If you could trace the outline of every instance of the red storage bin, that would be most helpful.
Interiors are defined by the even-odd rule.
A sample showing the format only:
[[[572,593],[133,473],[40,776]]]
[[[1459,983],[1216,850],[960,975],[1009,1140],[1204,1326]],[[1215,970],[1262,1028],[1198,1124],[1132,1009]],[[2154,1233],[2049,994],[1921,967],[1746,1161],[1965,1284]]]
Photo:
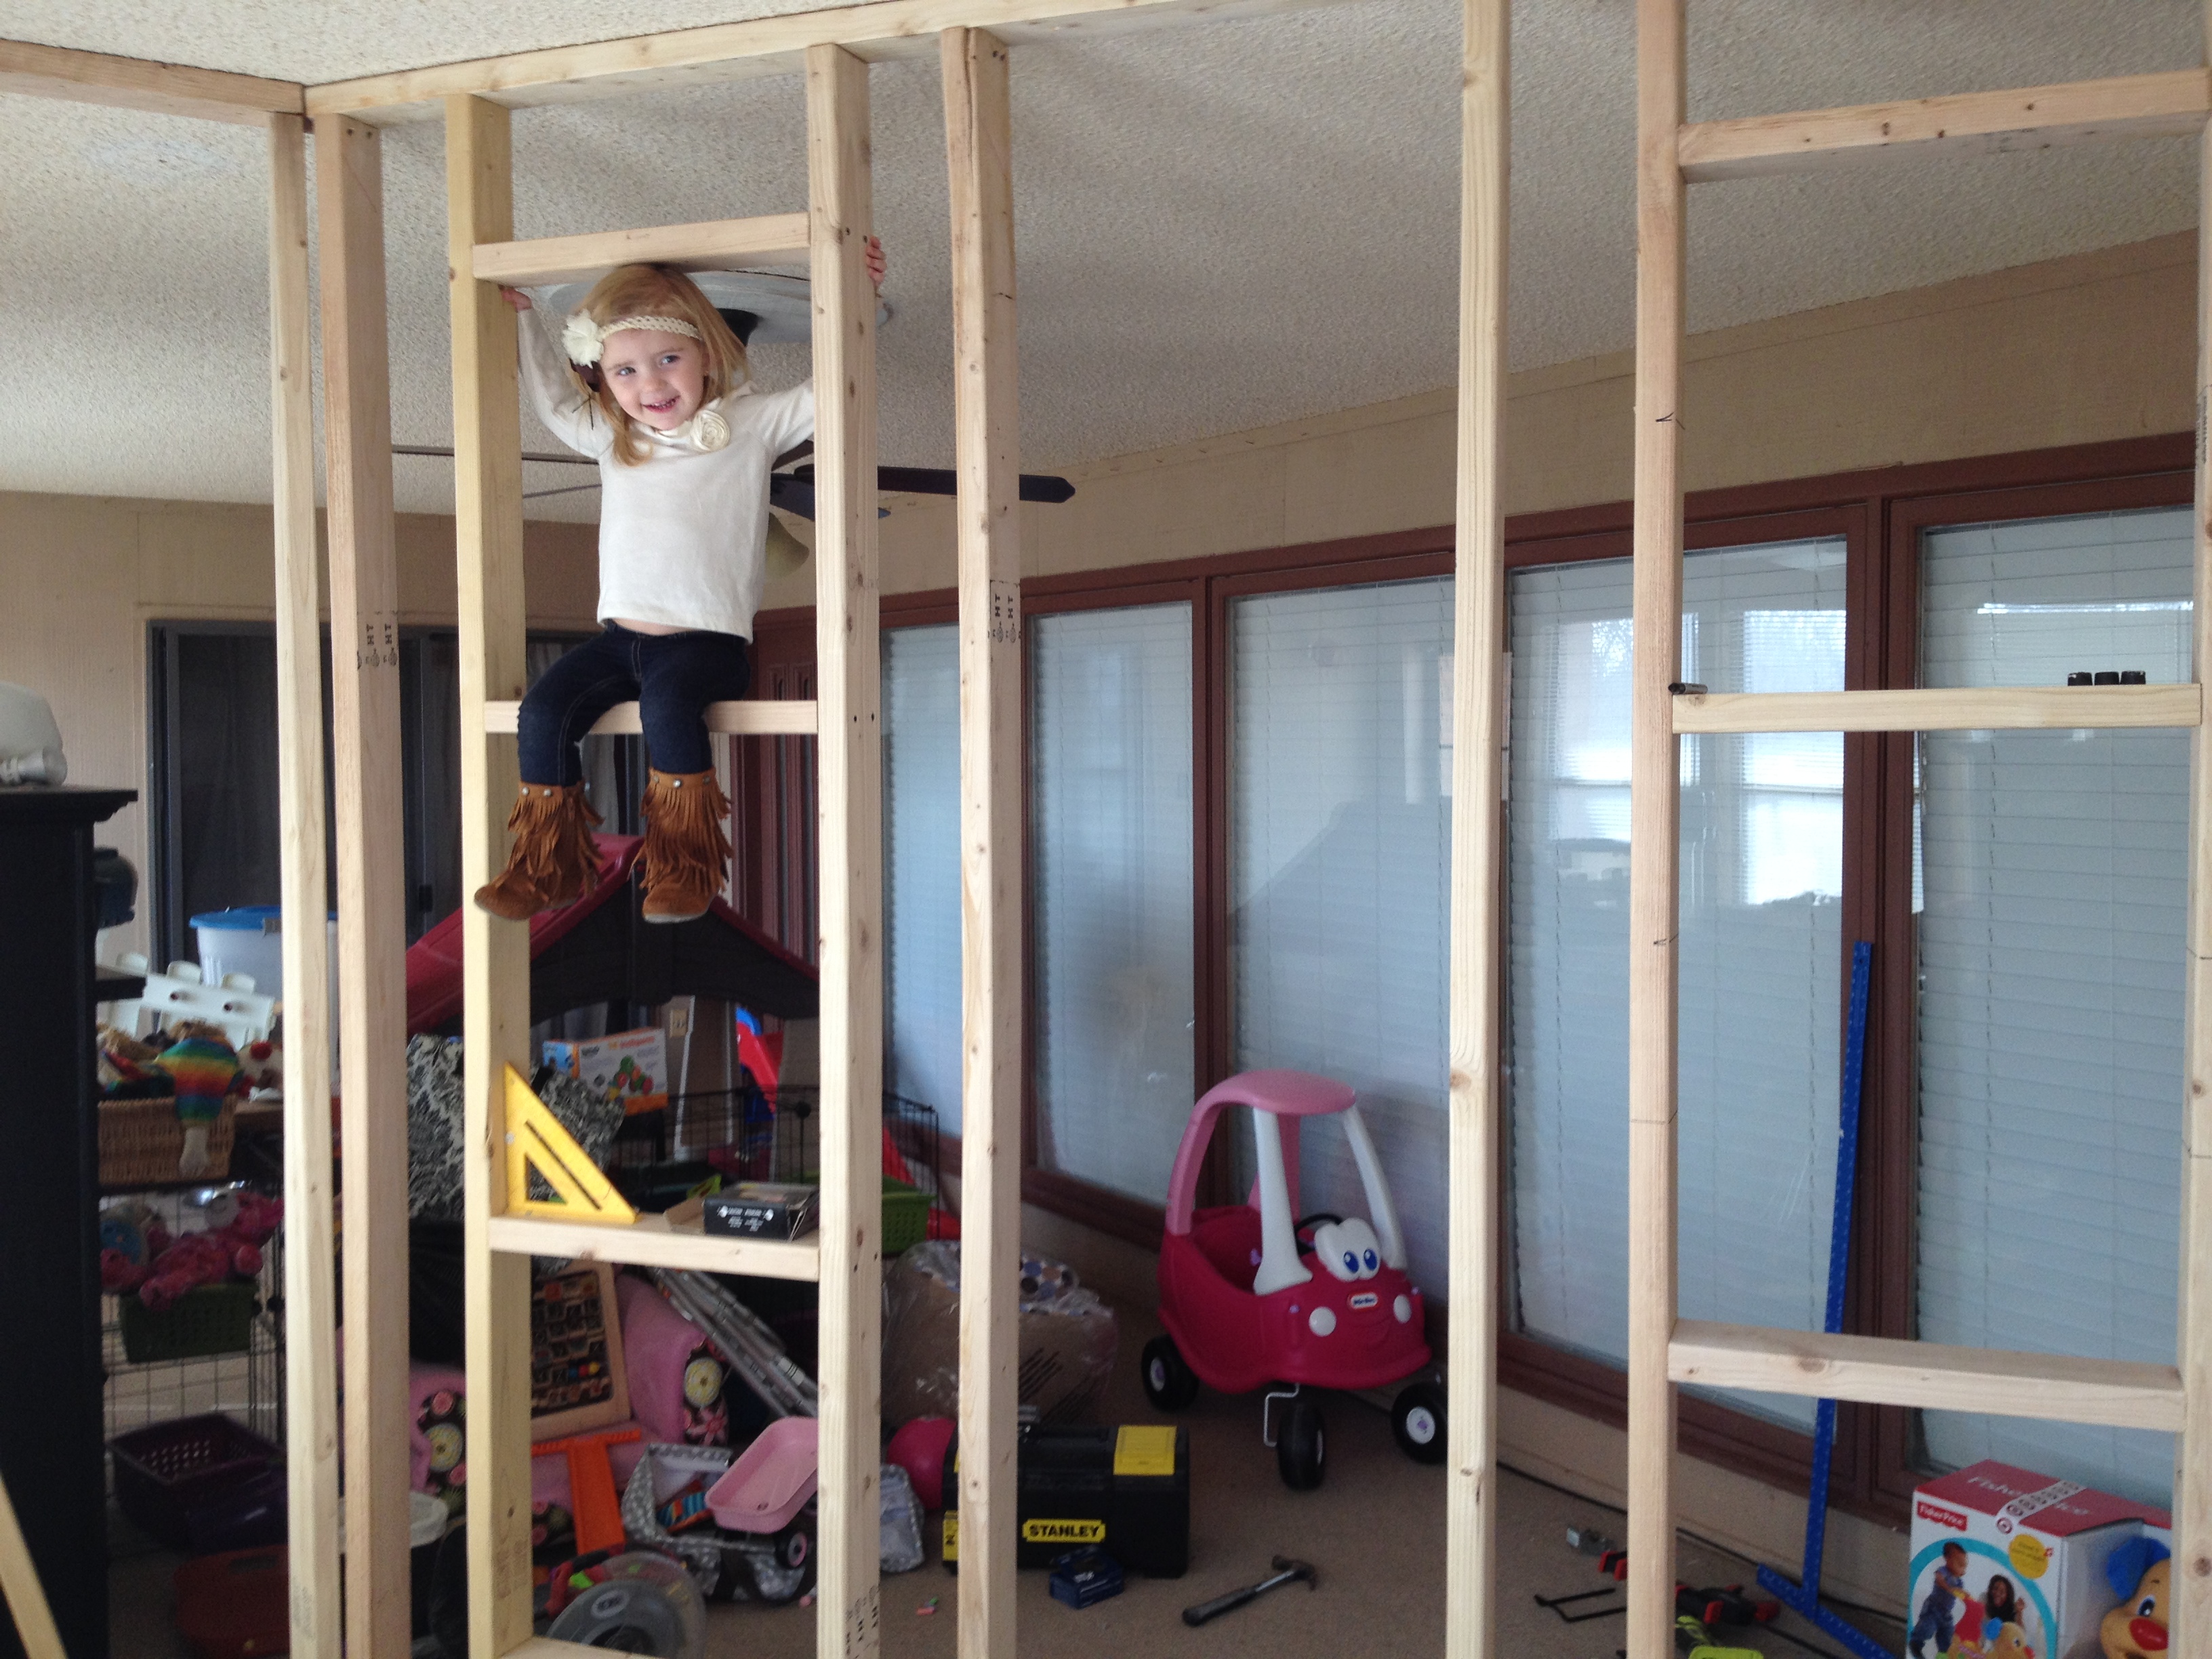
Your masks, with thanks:
[[[198,1659],[260,1659],[289,1651],[288,1551],[279,1546],[221,1553],[189,1561],[176,1570],[173,1581],[177,1604],[176,1624]]]

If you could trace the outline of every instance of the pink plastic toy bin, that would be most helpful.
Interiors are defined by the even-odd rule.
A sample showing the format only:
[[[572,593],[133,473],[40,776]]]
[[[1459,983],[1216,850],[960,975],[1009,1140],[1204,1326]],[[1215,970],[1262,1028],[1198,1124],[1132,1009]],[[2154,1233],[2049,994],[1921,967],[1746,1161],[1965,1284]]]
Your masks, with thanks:
[[[708,1492],[706,1504],[719,1525],[726,1530],[772,1534],[786,1528],[816,1492],[818,1477],[818,1424],[813,1418],[785,1418],[768,1425]]]

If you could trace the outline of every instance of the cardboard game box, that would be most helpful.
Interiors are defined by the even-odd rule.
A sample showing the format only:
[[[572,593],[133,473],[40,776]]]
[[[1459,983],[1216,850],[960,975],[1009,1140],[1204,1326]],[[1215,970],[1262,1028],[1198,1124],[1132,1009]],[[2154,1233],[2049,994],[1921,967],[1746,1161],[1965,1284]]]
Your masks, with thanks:
[[[666,1035],[659,1027],[648,1027],[584,1041],[547,1040],[541,1053],[544,1063],[579,1079],[623,1103],[630,1115],[655,1110],[668,1105]]]
[[[1915,1492],[1911,1522],[1908,1653],[1936,1659],[2103,1659],[2099,1625],[2119,1601],[2108,1581],[2107,1563],[2130,1541],[2147,1537],[2168,1543],[2169,1516],[2162,1510],[2009,1465],[1988,1460],[1924,1484]],[[1955,1573],[1959,1589],[1937,1588]]]

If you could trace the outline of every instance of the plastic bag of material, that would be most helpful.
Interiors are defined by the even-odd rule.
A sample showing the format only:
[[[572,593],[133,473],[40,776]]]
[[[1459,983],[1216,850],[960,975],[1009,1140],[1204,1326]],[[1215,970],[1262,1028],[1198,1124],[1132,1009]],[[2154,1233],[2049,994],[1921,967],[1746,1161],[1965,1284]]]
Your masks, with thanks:
[[[1018,1399],[1046,1422],[1074,1421],[1091,1405],[1110,1376],[1118,1344],[1118,1327],[1112,1310],[1092,1291],[1081,1286],[1073,1268],[1044,1257],[1024,1255],[1020,1287]],[[958,1398],[959,1245],[952,1241],[928,1241],[907,1250],[887,1269],[884,1283],[883,1416],[894,1425],[927,1415],[957,1416]]]
[[[922,1510],[906,1470],[892,1463],[881,1467],[880,1541],[880,1569],[886,1574],[912,1571],[923,1565],[925,1556],[921,1534]]]

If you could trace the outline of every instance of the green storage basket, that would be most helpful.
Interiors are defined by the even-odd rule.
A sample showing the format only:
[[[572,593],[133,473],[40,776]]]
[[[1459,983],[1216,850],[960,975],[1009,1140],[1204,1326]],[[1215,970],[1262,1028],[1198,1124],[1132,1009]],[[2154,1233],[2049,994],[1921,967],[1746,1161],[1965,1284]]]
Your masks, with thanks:
[[[195,1288],[178,1297],[169,1309],[158,1313],[147,1310],[134,1293],[119,1297],[119,1322],[125,1358],[130,1363],[137,1364],[241,1352],[249,1350],[257,1301],[257,1288],[249,1281]]]
[[[882,1212],[882,1254],[886,1261],[927,1238],[930,1196],[909,1185],[887,1176],[883,1179]]]

